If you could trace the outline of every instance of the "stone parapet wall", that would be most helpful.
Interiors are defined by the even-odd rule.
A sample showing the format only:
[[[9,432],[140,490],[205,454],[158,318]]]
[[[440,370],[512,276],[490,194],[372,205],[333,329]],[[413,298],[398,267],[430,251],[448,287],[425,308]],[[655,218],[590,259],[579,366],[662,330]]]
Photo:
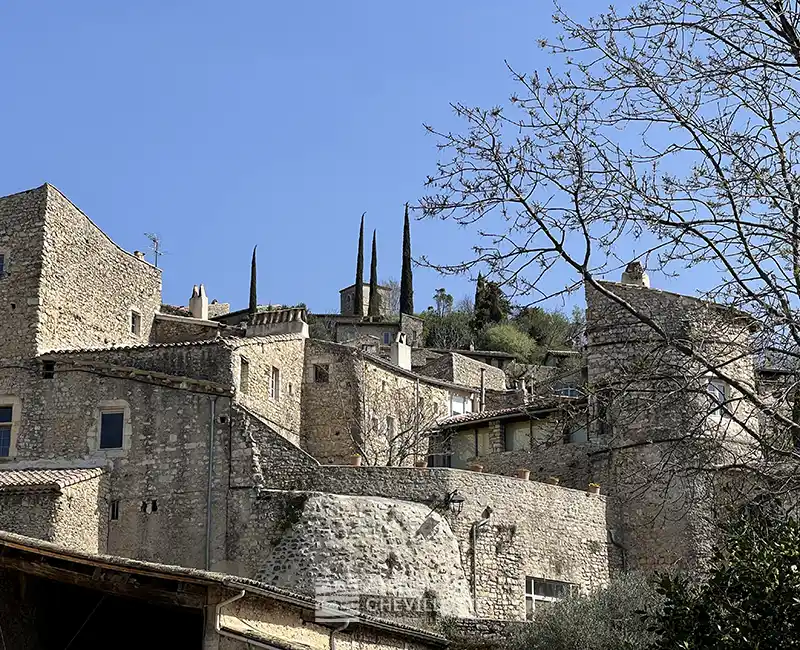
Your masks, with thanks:
[[[214,321],[207,321],[188,317],[165,314],[158,314],[154,317],[154,321],[150,337],[150,342],[159,344],[170,343],[189,342],[212,339],[220,335],[226,329]]]

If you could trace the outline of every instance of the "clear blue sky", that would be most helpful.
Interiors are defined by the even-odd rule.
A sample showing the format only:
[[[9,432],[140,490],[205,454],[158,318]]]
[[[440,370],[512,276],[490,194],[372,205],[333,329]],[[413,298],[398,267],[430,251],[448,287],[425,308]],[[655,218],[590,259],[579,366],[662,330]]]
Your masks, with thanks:
[[[417,200],[437,158],[434,139],[423,132],[423,121],[442,129],[458,127],[448,102],[491,105],[503,102],[513,89],[503,59],[528,70],[549,63],[536,44],[536,38],[553,34],[550,4],[544,0],[490,2],[445,0],[304,2],[171,0],[133,2],[8,0],[0,5],[0,48],[4,90],[0,104],[0,194],[4,195],[50,182],[58,187],[126,250],[146,249],[145,231],[159,232],[169,253],[163,260],[165,302],[186,305],[193,283],[205,283],[211,298],[246,306],[251,246],[259,245],[259,297],[262,303],[306,303],[317,313],[338,308],[338,290],[353,282],[358,218],[366,210],[368,229],[378,228],[380,278],[399,277],[403,203]],[[448,223],[412,222],[414,254],[452,260],[467,256],[475,235]],[[426,308],[436,287],[445,286],[457,299],[474,290],[465,279],[442,278],[429,270],[415,270],[416,308]],[[583,2],[568,1],[582,16],[589,10]]]

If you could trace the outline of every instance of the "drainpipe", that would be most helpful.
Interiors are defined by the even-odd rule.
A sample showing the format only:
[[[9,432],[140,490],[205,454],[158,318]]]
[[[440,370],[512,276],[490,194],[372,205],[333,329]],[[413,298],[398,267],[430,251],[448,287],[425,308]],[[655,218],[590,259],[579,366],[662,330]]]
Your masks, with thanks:
[[[480,412],[484,412],[485,408],[486,395],[485,384],[485,368],[481,368],[480,371],[481,376],[480,381],[480,392],[481,390],[480,399]]]
[[[477,572],[476,568],[477,550],[477,545],[478,529],[486,524],[490,520],[483,518],[472,523],[471,529],[472,547],[472,565],[471,570],[472,576],[472,593],[473,607],[476,616],[478,616],[477,599],[477,587],[476,580]]]
[[[211,547],[212,525],[212,507],[213,485],[214,453],[214,446],[216,418],[216,405],[217,397],[215,396],[211,399],[210,406],[211,421],[209,429],[208,452],[208,466],[207,489],[206,512],[205,566],[206,571],[211,569]]]
[[[218,635],[236,640],[244,644],[248,647],[253,646],[270,650],[282,650],[275,646],[263,643],[258,641],[228,630],[222,629],[221,624],[221,611],[223,607],[239,600],[245,596],[247,590],[241,590],[241,592],[221,602],[216,605],[215,620],[215,630]]]

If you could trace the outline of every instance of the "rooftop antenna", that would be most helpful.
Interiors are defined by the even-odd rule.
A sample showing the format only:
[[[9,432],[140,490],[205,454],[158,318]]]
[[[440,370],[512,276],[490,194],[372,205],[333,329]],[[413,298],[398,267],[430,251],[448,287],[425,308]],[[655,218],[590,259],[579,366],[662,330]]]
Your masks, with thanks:
[[[154,264],[157,269],[159,265],[159,257],[168,254],[168,251],[162,250],[162,241],[160,235],[156,233],[145,233],[145,235],[151,242],[150,250],[154,255]]]

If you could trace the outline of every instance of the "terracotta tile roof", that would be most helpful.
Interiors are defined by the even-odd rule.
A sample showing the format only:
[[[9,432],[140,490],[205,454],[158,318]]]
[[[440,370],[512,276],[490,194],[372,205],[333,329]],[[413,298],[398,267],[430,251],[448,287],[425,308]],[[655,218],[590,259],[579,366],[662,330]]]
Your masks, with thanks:
[[[62,355],[78,353],[88,353],[131,350],[140,350],[175,347],[186,347],[212,345],[224,343],[227,339],[221,337],[217,338],[193,341],[151,344],[116,345],[101,347],[52,350],[43,353],[39,356],[58,355]]]
[[[64,488],[100,476],[106,471],[102,468],[73,468],[69,469],[28,469],[0,470],[0,491],[15,491],[19,490],[32,491],[59,491]]]
[[[522,405],[500,409],[478,412],[467,413],[451,416],[442,420],[438,423],[440,427],[450,426],[481,421],[488,421],[514,415],[534,415],[557,408],[565,404],[575,404],[585,400],[585,398],[578,398],[562,396],[544,401],[536,402],[532,402]]]

